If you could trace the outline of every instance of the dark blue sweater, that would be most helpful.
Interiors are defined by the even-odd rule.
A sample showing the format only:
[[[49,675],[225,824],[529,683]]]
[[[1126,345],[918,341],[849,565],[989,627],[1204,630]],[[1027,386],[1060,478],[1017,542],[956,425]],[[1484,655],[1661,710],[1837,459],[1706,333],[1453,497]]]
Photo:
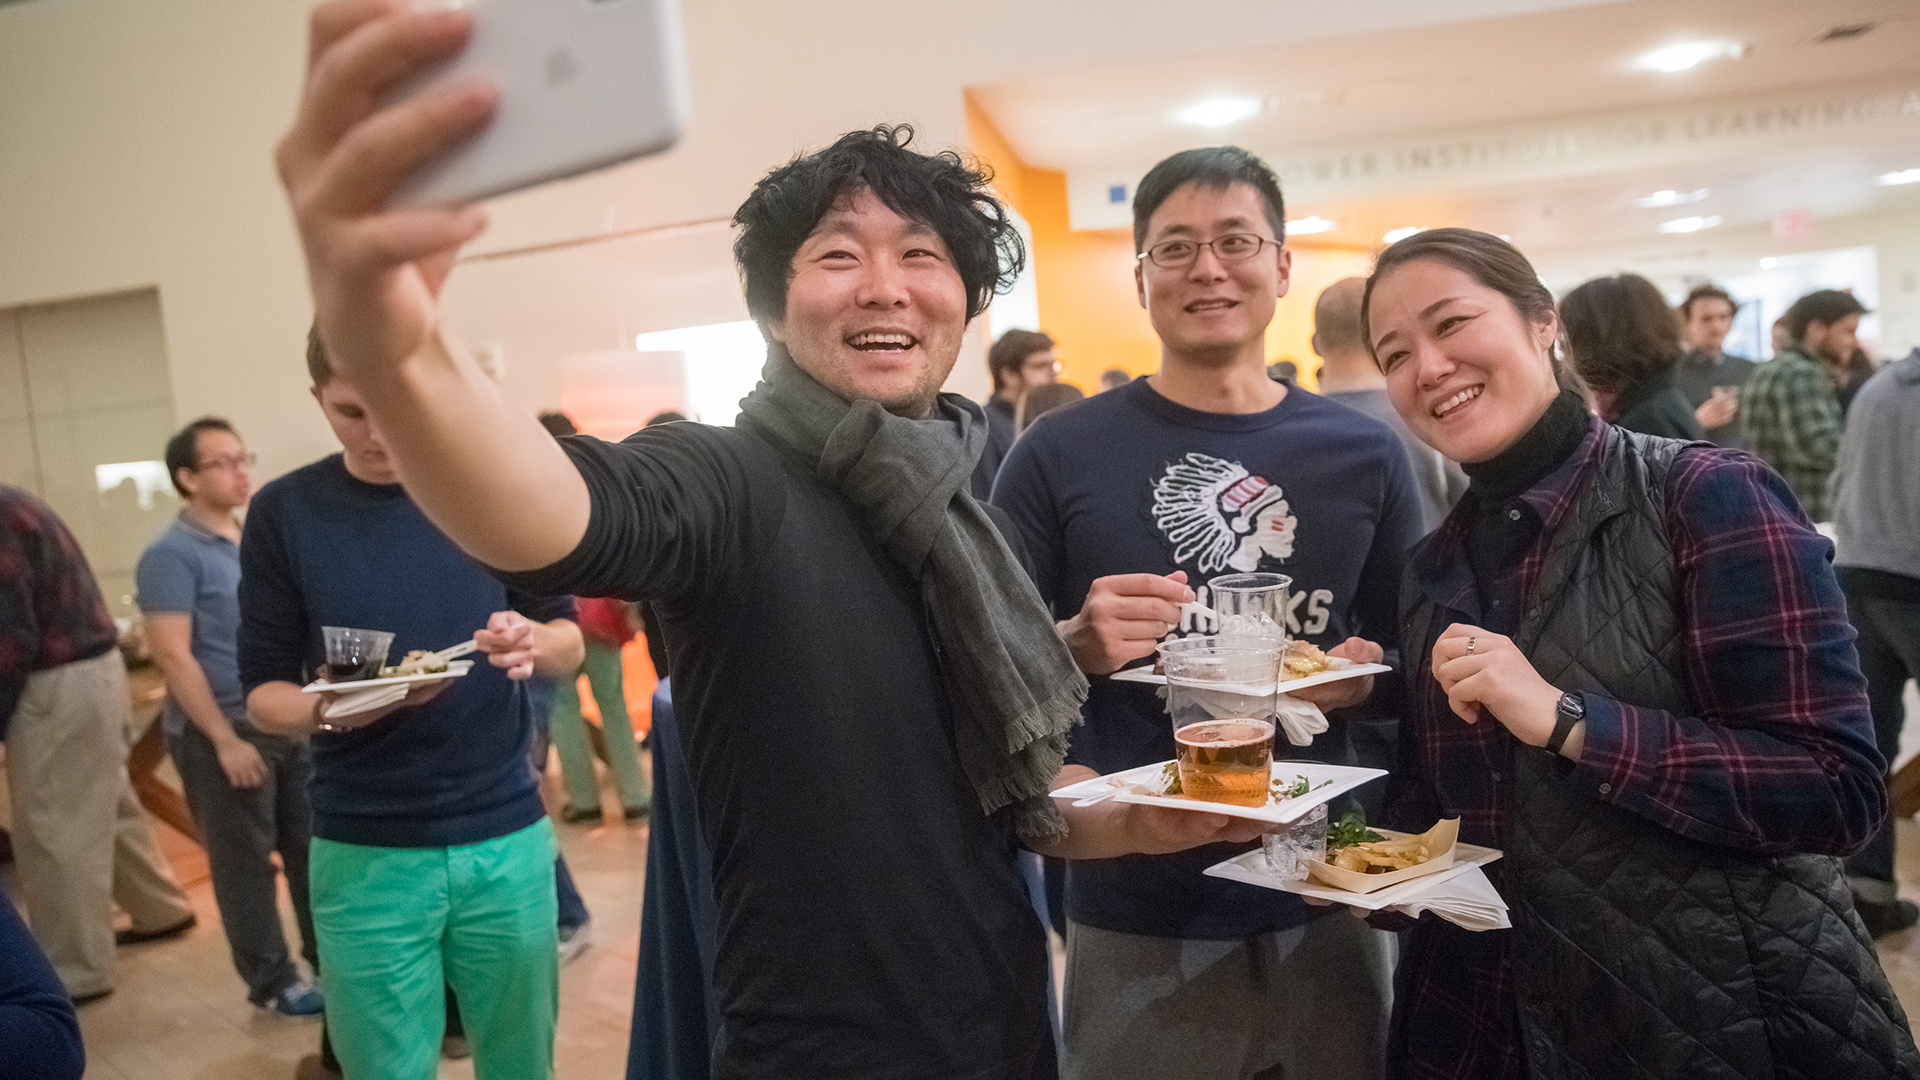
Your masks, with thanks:
[[[393,631],[390,663],[414,649],[441,650],[465,640],[485,625],[491,612],[512,608],[537,621],[572,617],[571,598],[535,600],[508,591],[494,576],[436,529],[398,485],[372,485],[352,478],[337,454],[271,481],[253,499],[242,544],[240,670],[247,692],[270,680],[305,684],[323,660],[322,625]],[[358,731],[314,736],[313,836],[336,841],[382,847],[446,847],[498,838],[531,825],[545,814],[526,758],[531,718],[525,689],[483,658],[427,706],[401,710]]]
[[[51,965],[28,932],[6,892],[0,888],[0,1080],[79,1080],[84,1071],[84,1049],[74,1009]]]
[[[1272,571],[1291,576],[1289,634],[1329,648],[1353,634],[1380,643],[1394,663],[1397,597],[1406,551],[1421,533],[1421,511],[1403,447],[1394,433],[1378,421],[1293,386],[1280,405],[1255,414],[1215,414],[1184,407],[1160,395],[1145,379],[1049,413],[1020,436],[999,472],[993,498],[1017,523],[1030,554],[1039,592],[1060,619],[1078,614],[1095,579],[1118,574],[1184,572],[1205,600],[1204,582],[1231,572]],[[1302,901],[1289,894],[1202,876],[1206,867],[1238,853],[1232,845],[1212,845],[1179,854],[1071,862],[1067,873],[1066,910],[1073,921],[1126,934],[1224,940],[1299,925],[1310,916]],[[1151,686],[1095,678],[1068,759],[1103,774],[1170,759],[1176,748],[1164,703]],[[1398,680],[1381,679],[1370,702],[1332,713],[1333,727],[1307,747],[1275,746],[1277,756],[1352,765],[1348,721],[1384,721],[1399,715]]]

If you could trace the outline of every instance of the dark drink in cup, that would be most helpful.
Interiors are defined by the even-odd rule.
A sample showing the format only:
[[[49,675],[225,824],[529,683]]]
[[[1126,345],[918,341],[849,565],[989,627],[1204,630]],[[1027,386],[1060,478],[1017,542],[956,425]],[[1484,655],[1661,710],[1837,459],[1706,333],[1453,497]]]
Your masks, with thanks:
[[[1233,717],[1188,724],[1176,730],[1177,760],[1184,795],[1194,799],[1253,807],[1265,806],[1269,802],[1274,724],[1264,719]]]

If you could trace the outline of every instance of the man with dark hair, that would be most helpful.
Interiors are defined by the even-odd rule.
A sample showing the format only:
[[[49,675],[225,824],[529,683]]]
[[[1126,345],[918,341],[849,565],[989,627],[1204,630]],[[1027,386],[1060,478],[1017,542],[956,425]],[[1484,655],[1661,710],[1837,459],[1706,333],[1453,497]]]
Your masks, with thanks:
[[[1725,353],[1722,348],[1739,307],[1728,292],[1712,283],[1694,286],[1678,309],[1684,324],[1686,350],[1674,373],[1674,383],[1695,410],[1695,418],[1709,440],[1724,446],[1742,445],[1738,413],[1740,392],[1757,366],[1751,359]]]
[[[1783,317],[1785,332],[1792,344],[1754,371],[1744,392],[1744,433],[1750,447],[1781,474],[1811,520],[1828,521],[1831,513],[1829,486],[1842,432],[1842,412],[1836,389],[1836,374],[1848,364],[1857,345],[1857,329],[1866,308],[1851,294],[1836,290],[1817,290],[1798,299]]]
[[[994,392],[985,404],[988,433],[986,446],[977,464],[972,486],[974,497],[984,500],[990,495],[993,479],[1018,433],[1017,413],[1020,400],[1029,389],[1056,383],[1059,367],[1054,351],[1055,342],[1048,334],[1014,328],[1006,332],[989,348],[988,361]]]
[[[1152,168],[1135,197],[1136,289],[1161,341],[1161,365],[1154,374],[1065,410],[1021,437],[1004,464],[993,498],[1018,523],[1041,592],[1082,671],[1099,677],[1149,655],[1211,576],[1274,570],[1292,577],[1288,632],[1342,657],[1375,661],[1397,638],[1395,610],[1405,553],[1421,532],[1421,511],[1404,448],[1387,426],[1267,375],[1263,343],[1292,268],[1278,183],[1262,160],[1236,147],[1178,153]],[[1079,1080],[1256,1077],[1374,1078],[1382,1068],[1390,990],[1385,936],[1350,917],[1315,912],[1294,895],[1203,876],[1205,868],[1246,849],[1219,844],[1171,857],[1133,856],[1068,864],[1065,1076]],[[1081,780],[1175,757],[1165,704],[1150,686],[1096,678],[1061,780]],[[1350,721],[1392,720],[1395,684],[1352,680],[1300,694],[1331,711],[1329,729],[1290,755],[1353,765]]]
[[[362,394],[424,510],[471,554],[531,590],[653,600],[672,644],[673,686],[702,833],[711,841],[719,922],[713,978],[720,1019],[713,1075],[797,1078],[937,1077],[1020,1080],[1052,1074],[1044,937],[1014,865],[1017,843],[1064,855],[1182,847],[1251,831],[1227,817],[1102,803],[1067,825],[1048,794],[1085,686],[1001,531],[967,488],[985,434],[980,406],[938,391],[957,358],[965,327],[1021,264],[1019,236],[978,172],[953,153],[915,153],[905,127],[853,132],[768,174],[738,210],[736,250],[749,310],[769,340],[766,372],[732,429],[680,422],[646,429],[615,445],[580,436],[557,443],[500,393],[438,321],[438,277],[485,222],[475,207],[387,213],[377,207],[414,161],[487,120],[493,94],[433,95],[381,106],[371,88],[455,51],[471,31],[471,16],[340,3],[316,14],[313,71],[300,119],[280,146],[280,165],[308,252],[320,329],[342,380]]]
[[[209,416],[192,422],[169,440],[165,453],[171,479],[186,501],[175,523],[143,553],[136,570],[137,593],[152,653],[169,691],[162,721],[190,808],[202,834],[216,901],[235,965],[253,1004],[294,1017],[317,1014],[324,1004],[320,991],[301,977],[290,955],[279,915],[274,853],[280,855],[307,963],[317,965],[307,879],[311,811],[306,790],[312,767],[307,740],[264,733],[248,722],[238,663],[241,510],[250,499],[253,456],[228,421]]]
[[[25,491],[0,483],[0,742],[4,740],[13,845],[21,892],[32,928],[76,1004],[104,997],[113,989],[115,945],[177,936],[195,925],[194,911],[167,873],[125,769],[129,703],[125,667],[116,647],[117,629],[77,541],[51,508]],[[109,919],[114,902],[129,914],[133,925],[116,936]]]
[[[1324,288],[1316,300],[1311,348],[1324,362],[1317,379],[1321,394],[1378,420],[1393,430],[1407,452],[1413,477],[1421,492],[1423,533],[1436,527],[1467,487],[1467,479],[1461,469],[1412,434],[1386,397],[1386,383],[1365,342],[1360,319],[1360,307],[1366,279],[1348,276]]]

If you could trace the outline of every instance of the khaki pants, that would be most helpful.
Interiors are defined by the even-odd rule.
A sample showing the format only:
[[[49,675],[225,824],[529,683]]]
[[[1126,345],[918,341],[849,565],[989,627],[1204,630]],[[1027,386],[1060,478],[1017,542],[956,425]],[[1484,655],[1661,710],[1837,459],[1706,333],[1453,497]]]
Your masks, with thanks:
[[[8,726],[6,742],[14,843],[20,886],[31,926],[70,995],[80,996],[112,989],[115,948],[111,907],[117,902],[139,930],[157,930],[180,923],[193,911],[157,854],[145,814],[133,794],[126,770],[128,703],[125,669],[117,650],[32,674]]]

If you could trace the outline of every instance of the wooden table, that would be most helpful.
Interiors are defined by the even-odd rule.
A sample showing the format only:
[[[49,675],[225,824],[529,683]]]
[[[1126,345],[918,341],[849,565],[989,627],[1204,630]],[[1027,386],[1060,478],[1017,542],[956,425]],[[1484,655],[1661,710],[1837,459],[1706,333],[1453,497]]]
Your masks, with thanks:
[[[182,793],[154,774],[167,752],[164,731],[159,716],[166,694],[164,680],[156,666],[145,665],[128,671],[130,702],[135,731],[140,732],[130,749],[127,765],[133,790],[141,803],[150,813],[199,845],[204,843]]]

